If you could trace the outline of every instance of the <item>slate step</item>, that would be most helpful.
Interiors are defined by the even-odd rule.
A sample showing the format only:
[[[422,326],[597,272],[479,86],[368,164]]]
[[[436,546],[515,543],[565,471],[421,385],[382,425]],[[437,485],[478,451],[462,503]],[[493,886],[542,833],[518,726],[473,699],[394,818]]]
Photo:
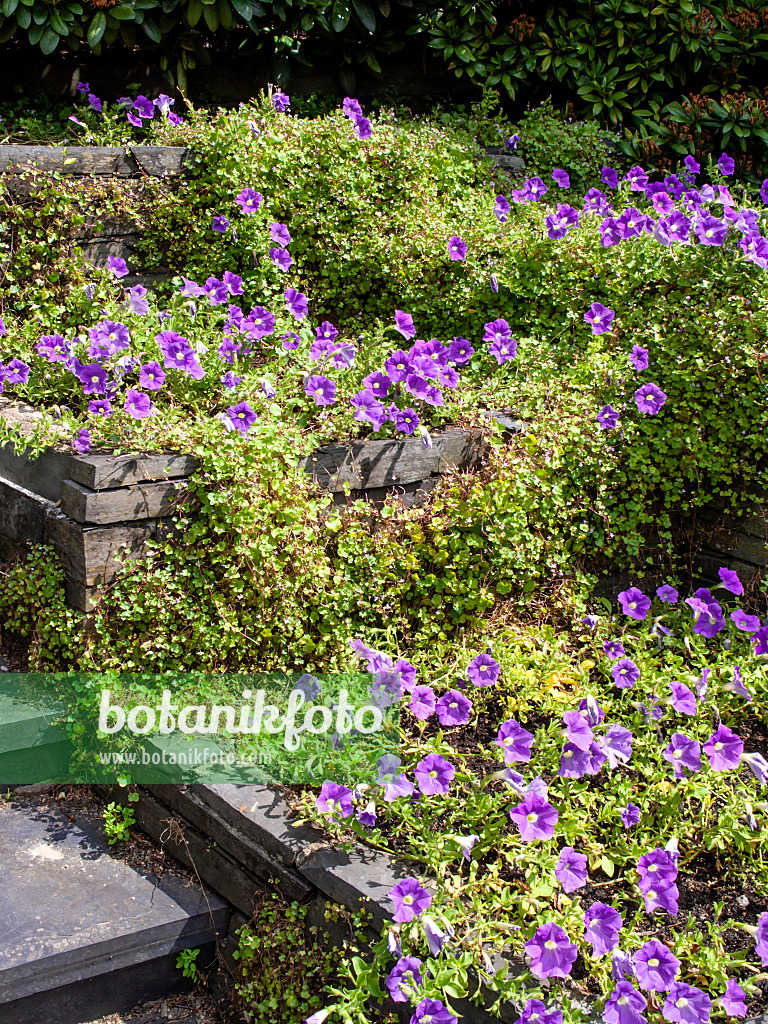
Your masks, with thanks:
[[[216,962],[216,941],[226,938],[231,910],[217,895],[166,871],[161,879],[142,874],[114,855],[106,843],[101,819],[81,811],[71,818],[56,805],[47,805],[41,797],[0,803],[0,923],[0,1024],[39,1024],[50,1019],[58,1024],[80,1024],[110,1013],[121,1012],[145,1000],[157,998],[190,986],[175,965],[180,950],[200,947],[197,963],[203,968]]]

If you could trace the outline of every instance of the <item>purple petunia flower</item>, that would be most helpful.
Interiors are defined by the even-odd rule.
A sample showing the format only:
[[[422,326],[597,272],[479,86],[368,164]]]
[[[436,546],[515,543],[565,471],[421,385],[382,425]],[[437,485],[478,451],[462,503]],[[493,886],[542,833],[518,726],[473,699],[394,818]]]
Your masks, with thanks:
[[[296,319],[302,319],[308,314],[308,305],[307,296],[303,293],[293,288],[287,288],[284,294],[286,308],[292,315]]]
[[[735,571],[723,567],[718,570],[718,574],[722,582],[722,587],[737,596],[744,594],[744,587],[738,575]]]
[[[735,1017],[747,1017],[746,993],[743,988],[733,979],[729,979],[726,986],[726,990],[720,1000],[722,1006],[728,1016]]]
[[[305,380],[304,385],[304,390],[306,395],[313,398],[317,406],[326,406],[334,403],[336,392],[336,386],[334,382],[323,376],[319,375],[313,375]]]
[[[334,325],[327,321],[323,321],[320,326],[316,328],[316,340],[328,340],[332,342],[338,337],[338,331]]]
[[[654,383],[649,383],[644,385],[636,391],[633,396],[639,411],[646,415],[656,415],[665,403],[667,398],[666,394]]]
[[[697,987],[681,982],[673,982],[661,1012],[663,1017],[674,1024],[709,1024],[712,1005],[712,1001],[710,997]]]
[[[358,100],[350,97],[345,97],[343,101],[342,108],[344,115],[349,118],[362,116],[362,109]]]
[[[353,793],[348,787],[328,781],[325,781],[315,802],[316,809],[331,818],[347,818],[353,813]]]
[[[384,782],[384,801],[391,803],[400,798],[408,798],[412,796],[414,792],[414,785],[411,781],[407,779],[406,775],[401,773],[393,776],[391,779]]]
[[[495,200],[494,214],[500,223],[504,223],[507,221],[509,212],[511,207],[504,195],[498,195]]]
[[[270,236],[271,240],[277,242],[280,246],[285,247],[291,243],[291,236],[286,225],[278,222],[271,222],[269,226],[270,230]]]
[[[357,137],[361,140],[369,139],[372,135],[372,125],[369,119],[361,115],[354,118],[352,120]]]
[[[127,275],[129,271],[125,260],[121,258],[109,256],[108,261],[108,267],[110,271],[115,277],[119,279]]]
[[[166,378],[165,372],[156,361],[152,361],[140,367],[139,382],[141,387],[151,391],[156,391],[161,388]]]
[[[66,362],[71,354],[71,345],[64,337],[58,334],[43,336],[36,346],[36,352],[51,363],[58,362]]]
[[[702,764],[700,756],[701,750],[700,743],[676,731],[672,736],[669,744],[663,752],[662,756],[673,766],[676,779],[684,778],[687,770],[694,773],[701,771]]]
[[[97,363],[93,363],[84,366],[79,364],[74,373],[83,385],[83,391],[85,395],[97,394],[102,394],[106,393],[106,384],[108,375],[105,369]]]
[[[536,931],[532,939],[525,943],[525,951],[530,960],[530,970],[540,980],[553,977],[568,977],[578,953],[577,947],[569,939],[565,931],[558,925],[551,921],[540,926]]]
[[[626,652],[620,641],[615,640],[613,641],[605,641],[603,644],[603,651],[611,660],[625,656]]]
[[[650,914],[657,910],[661,910],[676,918],[678,911],[679,890],[675,883],[660,882],[652,883],[647,887],[641,890],[643,896],[646,913]]]
[[[504,761],[508,764],[519,761],[528,762],[531,758],[531,747],[535,738],[534,734],[524,728],[517,722],[510,719],[501,725],[494,743],[502,748],[504,755]]]
[[[592,943],[593,949],[592,956],[597,958],[605,955],[617,946],[619,939],[619,933],[623,924],[621,914],[611,906],[601,902],[594,902],[584,914],[585,934],[585,939]]]
[[[244,401],[234,406],[230,407],[226,410],[227,414],[235,429],[244,435],[248,433],[257,420],[256,414],[248,402]]]
[[[610,188],[613,189],[617,188],[619,179],[617,171],[610,167],[604,166],[601,170],[601,181]]]
[[[147,289],[138,284],[128,290],[127,294],[130,311],[138,315],[145,315],[149,313],[149,305],[148,301],[145,297],[147,294]]]
[[[628,803],[620,813],[621,820],[625,828],[633,827],[639,822],[641,814],[638,806],[631,803]]]
[[[658,192],[652,196],[652,204],[655,211],[662,214],[669,214],[674,208],[674,202],[666,192]]]
[[[277,112],[282,113],[286,111],[290,106],[290,97],[278,88],[274,92],[271,97],[272,106]]]
[[[269,255],[274,265],[282,272],[287,272],[294,262],[294,261],[288,250],[283,248],[269,248]]]
[[[676,862],[671,851],[665,848],[657,848],[640,857],[637,865],[640,878],[639,886],[642,892],[654,885],[670,884],[676,880],[678,873]]]
[[[559,187],[564,188],[570,188],[570,179],[567,172],[559,168],[555,168],[551,175],[552,178]]]
[[[593,302],[590,308],[584,315],[584,321],[591,325],[593,335],[600,335],[607,332],[611,329],[611,325],[615,317],[615,311],[598,302]]]
[[[385,398],[392,384],[392,382],[387,375],[377,371],[366,376],[363,380],[366,389],[372,393],[378,398]]]
[[[484,324],[485,332],[483,337],[483,341],[491,343],[502,341],[508,341],[511,337],[511,330],[508,323],[505,319],[498,319]]]
[[[107,399],[97,399],[89,401],[88,410],[91,415],[102,416],[106,418],[110,417],[113,413],[111,402]]]
[[[247,215],[252,216],[256,213],[263,201],[263,196],[252,188],[245,188],[235,197],[235,201],[240,207],[243,213]]]
[[[474,353],[474,350],[467,340],[459,337],[454,337],[448,347],[448,359],[456,365],[461,365],[466,364]]]
[[[78,454],[85,454],[90,450],[91,444],[91,432],[84,428],[81,428],[72,440],[72,446]]]
[[[175,100],[166,94],[161,94],[154,99],[154,104],[160,111],[165,116],[169,115],[170,107],[175,104]]]
[[[407,956],[399,959],[386,978],[385,982],[393,1002],[413,1002],[417,992],[424,982],[421,972],[422,961],[415,957]]]
[[[432,897],[427,890],[422,887],[414,877],[407,877],[395,885],[387,894],[395,905],[395,912],[392,919],[397,923],[407,923],[420,916],[430,905],[432,901]]]
[[[395,406],[391,406],[390,420],[394,417],[395,428],[399,431],[408,435],[412,435],[419,428],[420,420],[414,409],[409,407],[401,410]]]
[[[738,769],[741,756],[744,750],[744,744],[740,737],[721,723],[705,743],[703,749],[709,758],[712,769],[718,771]]]
[[[646,1024],[647,1019],[642,1012],[648,1004],[642,994],[636,990],[632,984],[625,980],[620,980],[606,1003],[602,1016],[606,1024]]]
[[[155,104],[145,96],[140,94],[138,95],[133,103],[133,109],[136,110],[140,118],[147,119],[153,119],[155,112]]]
[[[413,338],[416,333],[412,316],[401,310],[395,310],[394,327],[406,340]]]
[[[530,201],[537,202],[548,192],[548,188],[541,178],[537,176],[533,176],[524,182],[524,189],[526,196]]]
[[[689,155],[685,157],[684,161],[683,161],[688,170],[692,175],[697,175],[700,171],[700,164],[696,161],[694,157]]]
[[[615,686],[620,689],[633,687],[640,677],[640,672],[639,668],[633,660],[625,656],[614,663],[611,673]]]
[[[620,413],[607,403],[598,413],[597,419],[601,429],[605,430],[616,429],[620,418]]]
[[[703,211],[698,211],[694,220],[693,227],[696,236],[701,244],[711,246],[721,246],[726,238],[728,228],[727,223]]]
[[[225,271],[222,280],[226,286],[229,294],[234,296],[243,294],[243,281],[242,277],[229,271]]]
[[[216,215],[213,217],[212,228],[216,232],[224,234],[229,226],[229,219],[222,215]]]
[[[648,175],[642,167],[638,166],[633,166],[625,176],[627,181],[629,181],[631,191],[644,191],[649,179]]]
[[[579,214],[577,210],[571,206],[566,204],[559,204],[557,208],[557,212],[549,214],[545,221],[548,237],[553,240],[557,240],[563,238],[570,232],[578,227],[579,223]]]
[[[414,1013],[410,1019],[409,1024],[458,1024],[457,1019],[440,1000],[436,1000],[431,998],[425,998],[418,1004]]]
[[[418,783],[421,793],[425,795],[446,795],[449,791],[451,782],[455,776],[455,766],[436,753],[430,753],[417,764],[414,770],[414,775]]]
[[[489,354],[493,356],[496,360],[498,365],[501,365],[517,356],[517,341],[513,337],[502,341],[495,341],[489,348]]]
[[[555,825],[558,819],[558,812],[545,798],[534,793],[528,793],[520,804],[513,808],[509,812],[510,819],[515,823],[520,831],[521,839],[525,842],[530,842],[538,839],[547,840],[553,838]]]
[[[601,749],[606,756],[610,767],[613,771],[621,763],[628,763],[631,758],[633,739],[631,731],[618,724],[611,724],[607,730],[605,735],[600,742]]]
[[[134,389],[128,389],[126,393],[124,407],[125,411],[134,419],[140,419],[145,418],[151,415],[155,412],[155,408],[147,395]]]
[[[448,242],[448,248],[449,256],[451,261],[461,261],[465,260],[467,253],[467,245],[459,236],[453,235]]]
[[[753,695],[744,683],[739,666],[735,665],[733,671],[733,677],[730,683],[726,684],[724,689],[737,694],[745,698],[749,702],[753,700]],[[757,618],[748,616],[745,618],[749,618]]]
[[[554,872],[565,893],[570,893],[584,886],[587,880],[587,857],[583,854],[576,852],[572,847],[566,846],[561,851]]]
[[[679,599],[679,594],[677,590],[668,583],[657,588],[656,593],[659,598],[663,603],[676,604]]]
[[[665,245],[670,245],[674,242],[679,243],[685,243],[689,239],[691,227],[691,219],[687,217],[680,211],[675,210],[667,217],[659,219],[654,236],[656,240]]]
[[[365,389],[352,396],[349,403],[355,408],[354,419],[359,422],[370,422],[377,431],[387,419],[385,408],[372,392]]]
[[[605,218],[600,224],[601,247],[607,248],[620,243],[624,237],[624,232],[616,218],[611,216]]]
[[[698,706],[696,696],[691,689],[681,682],[672,679],[669,684],[672,696],[671,704],[674,710],[685,715],[692,716],[697,713]]]
[[[528,999],[524,1005],[519,1019],[513,1024],[562,1024],[563,1017],[561,1009],[556,1008],[547,1010],[545,1005],[541,1000],[535,999]]]
[[[761,627],[752,637],[751,640],[755,647],[755,655],[759,655],[768,654],[768,625]]]
[[[423,685],[413,687],[409,707],[414,717],[421,721],[425,721],[435,712],[436,706],[436,698],[434,692],[431,687]]]
[[[130,343],[130,333],[128,327],[124,324],[106,320],[89,329],[89,338],[91,345],[89,352],[94,358],[106,358],[127,348]]]
[[[641,988],[648,990],[662,992],[669,991],[679,970],[680,963],[666,945],[655,939],[650,939],[632,956],[632,962],[638,982]]]
[[[452,688],[439,698],[436,704],[436,712],[440,724],[445,727],[462,726],[468,722],[473,708],[472,702],[458,690]]]
[[[571,743],[565,743],[562,751],[558,775],[564,778],[582,778],[586,773],[595,774],[590,772],[591,762],[590,753]]]
[[[730,617],[738,629],[742,630],[749,633],[754,633],[760,629],[760,619],[756,616],[746,614],[742,609],[738,609],[731,613]]]
[[[719,171],[725,176],[729,176],[733,174],[735,169],[735,161],[725,153],[722,153],[717,164]]]
[[[562,719],[565,727],[564,731],[568,741],[570,743],[582,750],[588,750],[594,738],[589,724],[586,718],[578,711],[570,711],[564,712]]]
[[[477,687],[495,685],[500,673],[500,666],[488,653],[481,653],[474,658],[467,667],[467,677],[472,684]]]
[[[637,370],[644,370],[648,368],[649,362],[649,350],[638,345],[634,345],[631,351],[630,360],[633,366]]]

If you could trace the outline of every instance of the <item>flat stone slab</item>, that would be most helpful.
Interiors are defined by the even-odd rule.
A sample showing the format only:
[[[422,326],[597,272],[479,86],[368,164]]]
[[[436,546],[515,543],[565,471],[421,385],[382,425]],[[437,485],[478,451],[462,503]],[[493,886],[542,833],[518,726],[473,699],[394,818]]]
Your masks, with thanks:
[[[143,173],[151,176],[162,177],[180,174],[190,152],[185,147],[143,146],[122,147],[2,145],[0,149],[0,173],[17,172],[33,167],[43,171],[84,175],[109,175],[121,177],[129,177]]]
[[[82,814],[71,820],[57,807],[47,807],[41,800],[0,804],[0,873],[6,881],[0,892],[0,1022],[44,1019],[29,1015],[37,999],[42,1007],[55,992],[78,993],[84,1020],[91,1020],[87,1005],[91,994],[98,1005],[103,1007],[105,990],[113,991],[115,1008],[125,1004],[126,993],[132,1004],[145,997],[134,979],[151,977],[153,961],[158,966],[183,949],[201,947],[226,935],[231,910],[218,896],[166,873],[160,881],[139,873],[124,862],[112,856],[104,838],[103,823]]]

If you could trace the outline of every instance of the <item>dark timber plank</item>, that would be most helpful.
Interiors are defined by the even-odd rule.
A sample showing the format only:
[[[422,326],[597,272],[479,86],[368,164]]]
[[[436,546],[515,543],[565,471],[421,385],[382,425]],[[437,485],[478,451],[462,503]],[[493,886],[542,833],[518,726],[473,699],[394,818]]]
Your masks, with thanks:
[[[107,175],[127,177],[142,173],[158,177],[180,174],[188,156],[188,150],[183,147],[146,146],[124,147],[70,146],[39,146],[1,145],[0,150],[0,173],[17,172],[33,167],[43,171],[83,175]]]
[[[87,455],[73,459],[70,465],[70,479],[86,487],[96,491],[123,487],[143,482],[182,478],[191,475],[197,467],[197,460],[191,455],[168,453],[145,455],[123,455],[119,456],[104,454]]]
[[[109,490],[93,491],[71,480],[65,480],[62,486],[61,510],[78,523],[102,525],[154,518],[170,513],[183,492],[186,481],[163,481],[138,484]]]
[[[101,1007],[106,999],[116,1009],[129,993],[132,1003],[143,997],[136,987],[138,977],[145,978],[147,963],[157,967],[182,949],[206,944],[227,934],[229,908],[216,896],[167,873],[161,880],[139,874],[122,861],[113,857],[104,840],[103,822],[84,813],[73,818],[39,800],[6,805],[2,810],[3,827],[0,831],[0,866],[4,878],[15,880],[0,890],[0,919],[4,924],[0,940],[0,1023],[52,1019],[41,1014],[52,995],[79,986],[82,1016],[73,1016],[77,1020],[90,1020],[88,998]],[[56,1020],[70,1019],[71,1004]],[[116,984],[119,977],[129,988]]]
[[[426,479],[433,474],[442,473],[451,467],[469,466],[478,460],[482,449],[482,430],[476,429],[449,428],[432,436],[433,448],[425,449],[420,438],[393,439],[322,446],[304,460],[301,467],[316,479],[319,486],[330,491],[343,491],[345,483],[354,489],[385,487],[408,484]]]

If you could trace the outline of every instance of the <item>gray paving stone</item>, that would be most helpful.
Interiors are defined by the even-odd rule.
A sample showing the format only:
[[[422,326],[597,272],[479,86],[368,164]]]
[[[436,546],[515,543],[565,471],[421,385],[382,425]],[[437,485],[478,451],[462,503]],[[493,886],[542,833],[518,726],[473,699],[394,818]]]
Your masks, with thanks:
[[[226,935],[230,910],[220,898],[167,873],[159,883],[151,876],[144,876],[110,854],[100,823],[82,815],[71,821],[60,809],[28,804],[0,804],[0,875],[14,884],[3,884],[0,894],[0,1024],[45,1018],[38,1016],[57,994],[67,992],[71,1010],[54,1019],[89,1020],[103,1012],[104,1003],[120,1008],[137,1002],[153,989],[152,977],[161,976],[180,950],[204,946]]]

